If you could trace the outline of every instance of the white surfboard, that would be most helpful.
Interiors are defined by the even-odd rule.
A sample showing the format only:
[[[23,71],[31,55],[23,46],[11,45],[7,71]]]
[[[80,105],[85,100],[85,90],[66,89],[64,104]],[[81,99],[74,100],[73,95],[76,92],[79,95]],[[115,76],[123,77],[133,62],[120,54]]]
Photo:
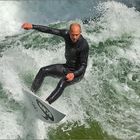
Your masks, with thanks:
[[[32,107],[33,107],[35,113],[39,118],[40,119],[43,121],[47,122],[48,123],[57,123],[61,121],[65,116],[66,115],[62,113],[54,108],[46,102],[42,100],[42,99],[37,96],[32,92],[26,89],[22,89],[25,94],[29,100],[29,103],[30,101]]]

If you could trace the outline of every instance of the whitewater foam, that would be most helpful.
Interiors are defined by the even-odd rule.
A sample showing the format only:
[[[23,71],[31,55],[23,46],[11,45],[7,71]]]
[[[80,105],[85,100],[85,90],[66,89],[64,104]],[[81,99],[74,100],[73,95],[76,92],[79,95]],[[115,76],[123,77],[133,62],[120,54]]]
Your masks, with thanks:
[[[1,110],[2,114],[0,124],[5,128],[1,131],[2,135],[2,138],[17,138],[18,134],[22,138],[37,138],[43,139],[48,137],[49,128],[57,129],[57,127],[64,123],[66,126],[68,122],[74,123],[78,121],[78,125],[87,125],[89,127],[87,120],[96,121],[101,125],[103,131],[106,131],[108,134],[121,139],[135,139],[139,137],[139,118],[140,112],[138,107],[139,101],[139,95],[135,89],[140,79],[136,77],[136,81],[133,81],[134,74],[140,73],[138,67],[140,64],[139,58],[140,54],[139,43],[140,45],[139,35],[140,31],[139,28],[140,18],[139,13],[133,8],[129,8],[120,3],[114,2],[107,2],[100,5],[103,14],[98,21],[95,21],[87,26],[88,25],[82,25],[84,30],[83,34],[89,41],[91,51],[102,46],[101,52],[96,51],[90,52],[90,56],[86,74],[84,79],[79,83],[65,89],[63,95],[52,105],[68,115],[66,117],[63,121],[56,125],[49,125],[35,119],[35,117],[31,114],[27,102],[27,107],[24,108],[24,102],[26,102],[21,89],[23,86],[30,87],[33,79],[39,69],[43,66],[60,62],[65,62],[64,57],[64,43],[56,44],[59,46],[56,50],[46,49],[35,48],[31,47],[27,49],[23,45],[24,43],[20,42],[20,36],[18,37],[20,43],[17,43],[17,46],[13,46],[10,48],[5,49],[0,60],[0,76],[2,88],[8,97],[8,101],[14,101],[19,104],[19,109],[15,110],[11,107],[11,113],[10,113],[1,106]],[[58,80],[46,78],[40,91],[38,94],[44,98],[49,95],[56,85]],[[8,126],[15,127],[15,132],[9,128],[7,135],[4,135]],[[122,45],[121,47],[121,41],[129,41],[128,46]],[[72,130],[73,126],[71,125],[66,129],[62,127],[64,131]],[[11,121],[5,119],[4,114],[6,117],[10,114],[11,118]],[[97,27],[95,26],[99,26],[99,32],[93,30]],[[47,42],[45,45],[49,46],[53,44]],[[91,33],[87,33],[87,29],[90,29]],[[23,34],[28,37],[31,34]],[[133,83],[135,83],[135,87],[133,87]],[[96,46],[97,48],[91,48]]]

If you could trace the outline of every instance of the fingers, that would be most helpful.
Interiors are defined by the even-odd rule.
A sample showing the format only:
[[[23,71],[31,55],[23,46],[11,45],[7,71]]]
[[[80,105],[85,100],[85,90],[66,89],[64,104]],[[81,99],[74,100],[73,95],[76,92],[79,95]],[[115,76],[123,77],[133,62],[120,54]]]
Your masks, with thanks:
[[[33,28],[31,23],[24,23],[22,26],[22,28],[28,30]]]
[[[67,81],[72,81],[74,78],[74,74],[72,73],[68,73],[66,76]]]

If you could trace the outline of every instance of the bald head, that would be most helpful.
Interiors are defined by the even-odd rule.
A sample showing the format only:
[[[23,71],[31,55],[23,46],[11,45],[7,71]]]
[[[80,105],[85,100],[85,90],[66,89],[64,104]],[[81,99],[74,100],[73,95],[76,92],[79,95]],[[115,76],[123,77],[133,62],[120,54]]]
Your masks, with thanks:
[[[72,23],[70,26],[70,31],[76,31],[76,30],[81,32],[81,28],[80,24],[76,23]]]
[[[76,23],[72,23],[70,26],[69,32],[70,36],[71,39],[73,43],[76,43],[80,37],[81,33],[81,28],[80,24]]]

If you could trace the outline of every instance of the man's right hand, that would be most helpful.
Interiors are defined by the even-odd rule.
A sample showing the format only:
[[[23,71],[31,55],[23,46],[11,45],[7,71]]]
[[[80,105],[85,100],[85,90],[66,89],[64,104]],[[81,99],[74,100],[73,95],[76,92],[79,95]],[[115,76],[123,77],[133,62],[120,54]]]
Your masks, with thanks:
[[[28,30],[33,28],[32,24],[30,23],[24,23],[22,26],[23,29]]]

